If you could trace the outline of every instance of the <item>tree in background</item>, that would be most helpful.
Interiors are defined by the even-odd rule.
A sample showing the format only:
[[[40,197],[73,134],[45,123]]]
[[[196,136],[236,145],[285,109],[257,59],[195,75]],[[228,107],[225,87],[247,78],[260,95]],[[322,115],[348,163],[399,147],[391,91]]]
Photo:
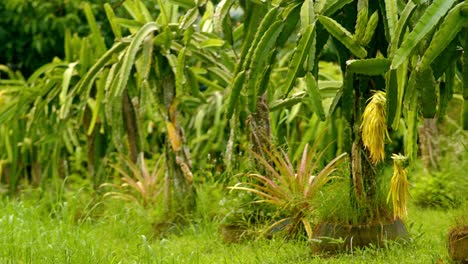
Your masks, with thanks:
[[[63,0],[46,1],[38,0],[5,0],[0,2],[0,64],[7,65],[14,70],[20,70],[25,76],[29,76],[34,70],[47,63],[54,57],[64,58],[64,40],[66,29],[70,30],[72,34],[76,33],[81,37],[86,36],[89,32],[89,27],[82,11],[82,1],[76,0],[69,1]],[[123,1],[118,0],[91,0],[90,3],[102,32],[108,46],[112,45],[113,37],[110,27],[106,18],[103,6],[104,3],[109,3],[119,11],[123,13],[120,7]]]

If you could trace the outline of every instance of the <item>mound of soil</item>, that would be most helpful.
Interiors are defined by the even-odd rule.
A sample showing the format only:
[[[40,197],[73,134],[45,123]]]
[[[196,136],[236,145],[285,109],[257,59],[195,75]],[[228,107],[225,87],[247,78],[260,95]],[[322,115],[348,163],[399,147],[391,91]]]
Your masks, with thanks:
[[[323,223],[318,225],[315,230],[312,243],[312,251],[316,254],[326,254],[352,250],[353,248],[370,246],[371,244],[379,247],[383,246],[386,241],[405,240],[409,238],[409,234],[403,222],[399,219],[384,222],[367,224],[365,225],[354,225],[334,223]]]
[[[468,226],[460,226],[462,227],[457,227],[453,229],[449,233],[449,237],[448,246],[449,254],[452,260],[459,263],[468,263]]]

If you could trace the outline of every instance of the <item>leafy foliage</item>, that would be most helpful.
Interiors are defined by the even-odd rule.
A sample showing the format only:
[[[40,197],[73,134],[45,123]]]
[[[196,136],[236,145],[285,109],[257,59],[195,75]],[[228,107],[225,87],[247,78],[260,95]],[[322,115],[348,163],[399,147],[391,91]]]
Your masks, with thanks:
[[[73,32],[82,35],[86,35],[89,30],[84,17],[81,13],[80,1],[55,1],[51,2],[9,0],[0,2],[0,50],[2,50],[0,57],[0,63],[9,65],[15,70],[21,70],[27,77],[36,69],[48,62],[54,57],[63,57],[64,53],[63,49],[65,32],[69,29],[73,29]],[[94,1],[94,8],[95,10],[106,1]],[[104,17],[101,16],[101,22]]]
[[[311,239],[313,225],[310,221],[314,211],[315,201],[322,188],[331,178],[337,168],[345,159],[347,153],[344,153],[333,160],[323,168],[318,167],[325,151],[318,152],[316,144],[309,151],[306,144],[301,160],[295,169],[288,157],[284,152],[278,152],[273,149],[266,151],[268,157],[264,158],[258,154],[253,154],[256,158],[265,168],[266,172],[264,175],[255,173],[247,174],[253,181],[244,183],[245,186],[237,185],[230,188],[236,190],[243,190],[256,194],[262,198],[256,202],[265,203],[272,203],[277,209],[277,214],[286,216],[272,224],[269,229],[284,229],[287,235],[296,235],[302,225]]]
[[[145,207],[152,207],[162,203],[161,203],[165,188],[164,177],[164,165],[161,158],[156,162],[154,168],[150,171],[146,165],[144,157],[140,157],[140,167],[138,167],[130,161],[126,160],[119,162],[120,164],[124,164],[124,166],[115,165],[114,168],[122,176],[120,179],[121,183],[117,184],[110,184],[106,183],[101,185],[101,188],[111,187],[113,190],[106,192],[104,196],[135,202]]]
[[[431,174],[420,174],[415,180],[414,188],[412,191],[412,196],[416,204],[425,208],[430,207],[447,209],[448,208],[455,208],[460,206],[464,200],[464,195],[467,190],[466,183],[456,178],[461,176],[456,173],[447,171]]]
[[[436,169],[428,170],[424,170],[419,162],[415,168],[414,176],[410,179],[414,182],[414,186],[410,190],[411,196],[415,203],[420,206],[426,208],[456,208],[467,202],[466,192],[468,192],[468,177],[465,172],[467,167],[467,162],[466,158],[467,154],[465,146],[461,146],[452,142],[461,142],[467,136],[459,131],[450,136],[442,136],[440,144],[446,144],[441,147],[444,157],[440,158],[441,169],[437,170]],[[446,153],[450,153],[448,156]]]

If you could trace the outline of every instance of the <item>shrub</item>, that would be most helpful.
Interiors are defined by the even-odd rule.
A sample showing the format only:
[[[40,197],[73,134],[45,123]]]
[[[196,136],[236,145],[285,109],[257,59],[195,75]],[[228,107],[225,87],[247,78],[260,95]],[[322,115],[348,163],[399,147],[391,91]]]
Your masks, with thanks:
[[[416,204],[422,207],[451,208],[457,207],[461,205],[464,199],[464,194],[468,192],[467,183],[462,181],[461,174],[457,173],[457,170],[452,170],[448,168],[441,172],[431,173],[423,173],[417,176],[412,193],[413,199]]]
[[[309,219],[314,217],[315,206],[314,201],[318,199],[322,188],[332,178],[338,166],[346,160],[348,154],[344,153],[338,156],[322,168],[319,166],[325,151],[317,151],[317,144],[314,144],[309,150],[307,144],[304,149],[302,157],[296,168],[291,162],[287,154],[283,151],[278,151],[270,147],[270,150],[265,149],[266,157],[253,153],[254,156],[267,172],[262,174],[256,173],[247,174],[252,180],[230,188],[233,189],[247,191],[255,194],[262,198],[256,202],[270,204],[276,207],[277,214],[280,219],[273,223],[266,231],[285,231],[286,236],[296,236],[303,227],[310,239],[312,236],[312,227],[314,222]]]
[[[422,207],[450,208],[459,207],[464,201],[468,200],[468,174],[465,172],[468,167],[468,149],[465,144],[467,137],[465,132],[461,130],[459,125],[447,118],[446,122],[441,124],[441,133],[437,139],[440,154],[438,162],[439,166],[439,170],[432,168],[424,170],[422,164],[417,164],[416,169],[417,173],[414,174],[414,178],[411,181],[415,183],[411,192],[414,202]]]

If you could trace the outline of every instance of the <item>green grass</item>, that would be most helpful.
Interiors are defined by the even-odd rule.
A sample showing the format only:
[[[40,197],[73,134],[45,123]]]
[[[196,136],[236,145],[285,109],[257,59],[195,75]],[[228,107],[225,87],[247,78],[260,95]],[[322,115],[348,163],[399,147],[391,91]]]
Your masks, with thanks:
[[[238,244],[223,244],[220,238],[217,223],[204,220],[192,220],[183,227],[177,228],[169,235],[164,238],[156,236],[150,215],[144,210],[134,205],[115,201],[97,202],[97,206],[79,192],[70,192],[64,202],[52,203],[50,198],[24,197],[20,200],[3,198],[0,202],[0,263],[434,263],[440,258],[447,264],[446,235],[458,211],[423,210],[412,206],[407,222],[414,239],[408,244],[388,244],[387,248],[358,250],[351,254],[344,254],[329,258],[321,258],[311,255],[308,243],[299,241],[270,240],[248,241]]]

